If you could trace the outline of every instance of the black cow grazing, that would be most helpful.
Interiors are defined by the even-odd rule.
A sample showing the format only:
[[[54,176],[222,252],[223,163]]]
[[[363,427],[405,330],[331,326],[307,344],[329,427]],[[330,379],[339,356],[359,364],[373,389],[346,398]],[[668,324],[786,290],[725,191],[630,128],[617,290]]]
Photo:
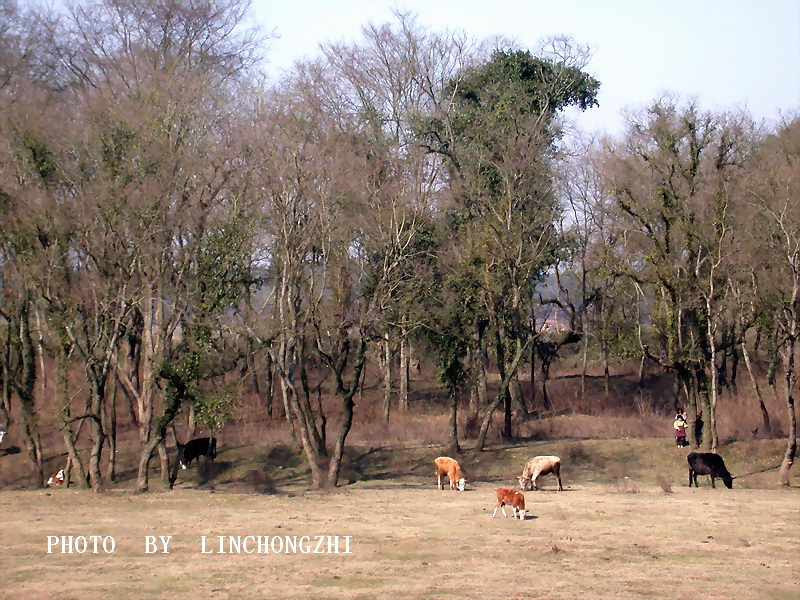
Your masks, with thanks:
[[[201,457],[208,456],[212,461],[216,456],[216,447],[217,441],[215,437],[204,437],[191,440],[185,444],[177,443],[178,451],[178,460],[182,468],[186,469],[192,461]]]
[[[722,458],[718,455],[714,453],[698,453],[692,452],[687,457],[689,465],[689,487],[694,483],[695,487],[699,487],[697,480],[697,475],[710,475],[711,479],[711,487],[715,489],[715,478],[720,477],[728,489],[732,489],[733,478],[727,469]]]

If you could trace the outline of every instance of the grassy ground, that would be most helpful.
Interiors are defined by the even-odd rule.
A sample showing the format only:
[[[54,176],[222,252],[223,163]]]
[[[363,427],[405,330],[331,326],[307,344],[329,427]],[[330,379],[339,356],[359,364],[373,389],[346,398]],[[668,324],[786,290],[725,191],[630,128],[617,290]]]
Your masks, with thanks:
[[[197,470],[183,472],[176,492],[132,495],[125,484],[101,496],[74,490],[0,491],[0,559],[4,580],[0,597],[25,599],[54,597],[55,585],[60,598],[151,598],[197,596],[212,598],[437,598],[606,598],[671,598],[697,592],[705,598],[787,599],[800,597],[800,491],[774,487],[782,443],[778,440],[731,444],[719,450],[736,478],[733,490],[710,489],[707,477],[699,490],[686,488],[685,451],[673,447],[668,440],[590,440],[519,444],[495,449],[463,462],[472,481],[465,493],[435,490],[431,459],[439,454],[438,447],[358,448],[352,453],[346,476],[356,482],[331,493],[305,491],[305,467],[280,448],[227,448],[217,458],[222,467],[202,489],[196,485]],[[352,555],[281,554],[249,555],[200,554],[200,535],[352,535]],[[526,493],[530,519],[490,519],[495,486],[512,484],[526,457],[552,453],[562,455],[565,492],[555,492],[552,477],[543,479],[545,491]],[[117,549],[112,555],[47,554],[47,535],[112,535]],[[254,467],[266,468],[279,487],[278,494],[255,494],[247,481]],[[145,555],[146,535],[174,535],[169,554]]]

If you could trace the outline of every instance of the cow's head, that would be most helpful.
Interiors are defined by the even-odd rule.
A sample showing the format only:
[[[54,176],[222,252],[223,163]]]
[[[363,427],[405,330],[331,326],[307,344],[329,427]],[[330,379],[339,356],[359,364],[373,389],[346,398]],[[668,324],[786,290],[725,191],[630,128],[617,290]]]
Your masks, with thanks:
[[[523,476],[518,477],[521,491],[532,489],[530,488],[532,480],[530,477]]]
[[[6,434],[6,430],[7,429],[0,427],[0,442],[1,444]]]
[[[459,491],[464,491],[465,489],[466,482],[464,477],[463,477],[458,480],[457,487]]]
[[[724,484],[728,489],[732,489],[733,477],[728,473],[726,473],[721,475]]]

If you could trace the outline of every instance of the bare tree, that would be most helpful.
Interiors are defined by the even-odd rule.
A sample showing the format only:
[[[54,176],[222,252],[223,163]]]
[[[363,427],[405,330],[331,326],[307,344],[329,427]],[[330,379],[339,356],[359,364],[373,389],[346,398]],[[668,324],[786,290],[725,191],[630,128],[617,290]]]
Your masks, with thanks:
[[[673,98],[663,98],[638,115],[633,115],[625,140],[609,146],[604,177],[618,210],[614,222],[621,249],[612,258],[612,269],[627,276],[638,285],[647,287],[640,297],[650,302],[649,313],[660,338],[659,350],[645,345],[645,351],[651,359],[678,374],[687,393],[689,413],[689,437],[708,448],[716,447],[717,356],[721,348],[720,306],[728,288],[728,272],[722,266],[729,263],[732,245],[730,205],[733,191],[732,184],[751,150],[752,141],[746,121],[731,116],[702,113],[692,103],[681,107]],[[709,428],[708,435],[700,436],[703,425]]]
[[[756,236],[749,262],[753,266],[760,296],[774,319],[778,336],[778,346],[783,364],[788,433],[787,444],[780,471],[780,483],[788,487],[790,471],[797,453],[797,422],[794,395],[797,380],[796,363],[796,352],[800,331],[800,176],[800,118],[786,123],[763,143],[760,155],[755,163],[748,189],[753,210],[747,214],[746,227]]]

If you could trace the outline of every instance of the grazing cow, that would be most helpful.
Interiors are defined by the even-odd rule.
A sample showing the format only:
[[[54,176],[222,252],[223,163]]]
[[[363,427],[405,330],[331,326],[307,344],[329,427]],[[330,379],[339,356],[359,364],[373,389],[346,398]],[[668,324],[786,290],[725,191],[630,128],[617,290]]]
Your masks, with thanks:
[[[450,490],[464,491],[465,487],[465,479],[460,466],[456,460],[448,457],[439,457],[434,460],[436,467],[437,482],[439,490],[443,490],[442,479],[442,475],[447,475],[450,482]]]
[[[217,441],[215,437],[204,437],[191,440],[185,444],[177,443],[178,453],[178,460],[183,470],[187,468],[192,461],[201,457],[206,456],[213,460],[216,456],[216,447]]]
[[[519,517],[519,519],[524,520],[526,512],[524,495],[515,490],[507,488],[497,488],[496,493],[497,501],[492,516],[494,518],[499,507],[503,513],[503,517],[507,517],[504,508],[505,504],[511,506],[515,517]]]
[[[727,469],[722,458],[718,455],[714,453],[697,453],[693,452],[687,455],[687,459],[689,466],[689,487],[692,487],[692,482],[694,482],[695,487],[699,487],[697,480],[697,475],[709,475],[711,479],[711,487],[715,489],[715,478],[720,477],[728,489],[732,489],[732,484],[733,478]]]
[[[528,461],[519,479],[520,489],[525,490],[533,489],[538,490],[536,483],[536,479],[541,475],[554,474],[558,482],[558,491],[563,491],[560,473],[561,459],[557,456],[538,456]]]
[[[47,482],[47,486],[51,487],[63,485],[65,480],[65,474],[63,468],[54,475],[49,478]]]

